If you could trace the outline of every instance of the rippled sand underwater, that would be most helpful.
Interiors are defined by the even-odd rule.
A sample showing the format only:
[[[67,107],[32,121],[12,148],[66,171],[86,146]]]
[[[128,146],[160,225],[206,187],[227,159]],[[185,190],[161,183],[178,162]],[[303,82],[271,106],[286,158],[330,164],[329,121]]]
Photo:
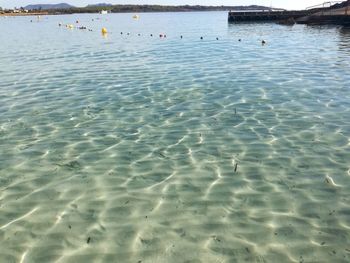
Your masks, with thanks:
[[[0,262],[288,262],[350,262],[350,74],[350,29],[334,27],[287,27],[270,24],[227,25],[225,12],[208,13],[142,14],[139,21],[133,21],[130,14],[109,15],[93,21],[96,15],[54,16],[30,23],[28,18],[0,18],[0,29],[7,37],[1,37],[0,56],[0,199]],[[93,32],[58,28],[58,22],[73,23],[77,18]],[[103,25],[110,32],[105,39],[99,33]],[[167,39],[159,39],[159,33],[167,33]],[[261,39],[267,40],[266,46],[261,46]],[[121,35],[120,31],[131,33]]]

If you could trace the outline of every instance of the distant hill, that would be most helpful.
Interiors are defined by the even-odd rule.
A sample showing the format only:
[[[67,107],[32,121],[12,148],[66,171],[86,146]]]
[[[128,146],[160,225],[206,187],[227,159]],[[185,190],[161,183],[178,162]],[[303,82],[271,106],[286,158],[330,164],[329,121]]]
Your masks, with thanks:
[[[98,3],[96,4],[92,4],[86,6],[88,7],[107,7],[114,6],[112,4],[108,3]]]
[[[58,4],[33,4],[25,6],[24,8],[28,10],[44,10],[61,9],[68,9],[73,8],[75,7],[66,3],[60,3]]]

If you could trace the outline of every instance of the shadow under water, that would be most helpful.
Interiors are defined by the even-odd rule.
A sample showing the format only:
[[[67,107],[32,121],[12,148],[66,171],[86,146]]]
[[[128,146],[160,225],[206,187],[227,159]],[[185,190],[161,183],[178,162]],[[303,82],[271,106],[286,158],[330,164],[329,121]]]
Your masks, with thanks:
[[[339,51],[344,52],[342,53],[350,54],[350,27],[342,27],[338,29],[339,37],[339,41],[338,43],[339,47]]]

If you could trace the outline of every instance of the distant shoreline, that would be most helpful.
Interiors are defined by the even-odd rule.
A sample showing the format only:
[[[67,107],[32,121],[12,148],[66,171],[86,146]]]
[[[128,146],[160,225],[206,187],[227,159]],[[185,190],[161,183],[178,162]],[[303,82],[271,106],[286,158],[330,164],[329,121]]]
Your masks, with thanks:
[[[0,13],[0,17],[4,17],[9,16],[13,17],[20,16],[28,16],[53,15],[65,15],[84,14],[101,14],[98,12],[66,12],[68,13],[62,12],[55,12],[57,13],[49,12],[33,12],[31,13]],[[112,14],[136,13],[170,13],[174,12],[178,13],[182,12],[186,13],[193,12],[228,12],[231,10],[178,10],[166,11],[162,11],[156,10],[158,11],[140,11],[134,12],[130,11],[112,12],[108,13],[109,15]]]
[[[32,6],[24,7],[24,10],[29,10],[29,12],[13,13],[4,13],[0,15],[5,16],[23,16],[38,15],[38,13],[48,14],[53,15],[68,14],[89,13],[99,13],[103,11],[106,11],[110,13],[133,13],[176,12],[192,12],[215,11],[234,11],[232,10],[241,11],[257,10],[266,11],[271,11],[276,9],[269,7],[256,5],[244,6],[209,6],[193,5],[195,6],[187,5],[172,6],[162,5],[123,5],[101,6],[74,7],[68,8],[48,8],[47,5],[43,6],[37,5]],[[283,11],[283,9],[277,9],[275,10]]]
[[[31,16],[46,15],[53,15],[55,14],[51,14],[48,12],[38,12],[34,13],[0,13],[0,16],[5,16],[3,17],[10,16]]]
[[[83,12],[75,11],[77,12],[72,11],[68,12],[58,12],[46,11],[44,12],[38,12],[18,13],[0,13],[0,17],[4,17],[9,16],[13,17],[18,16],[29,16],[48,15],[64,15],[85,14],[100,14],[100,12]],[[158,10],[128,11],[110,12],[107,14],[113,14],[134,13],[170,13],[174,12],[178,13],[183,12],[183,13],[196,12],[228,12],[232,11],[228,9],[218,10],[213,10],[210,9],[206,10],[164,10],[162,11]],[[249,11],[251,10],[246,10]],[[265,10],[260,10],[263,11]]]

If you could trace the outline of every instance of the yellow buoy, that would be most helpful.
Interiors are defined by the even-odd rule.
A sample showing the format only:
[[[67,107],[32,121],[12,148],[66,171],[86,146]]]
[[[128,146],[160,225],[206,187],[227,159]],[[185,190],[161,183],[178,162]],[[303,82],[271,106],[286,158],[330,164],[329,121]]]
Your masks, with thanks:
[[[69,29],[73,29],[75,27],[71,24],[69,24],[68,27]]]
[[[104,26],[101,31],[103,35],[104,34],[107,34],[108,32],[106,28]]]
[[[138,15],[134,15],[133,18],[134,19],[136,20],[140,18],[139,17]]]

